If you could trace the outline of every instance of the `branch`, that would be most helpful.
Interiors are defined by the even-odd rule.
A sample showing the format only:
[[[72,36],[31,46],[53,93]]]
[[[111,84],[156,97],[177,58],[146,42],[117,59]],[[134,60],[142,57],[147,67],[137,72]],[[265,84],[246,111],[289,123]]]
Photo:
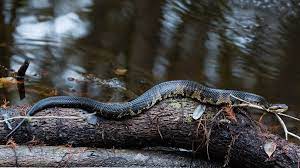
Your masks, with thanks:
[[[93,149],[84,147],[72,148],[74,147],[52,146],[34,146],[30,147],[24,146],[18,146],[14,149],[6,146],[0,146],[0,166],[3,167],[11,166],[18,167],[133,167],[131,166],[138,167],[203,167],[218,168],[222,165],[215,163],[209,163],[205,161],[197,159],[192,159],[189,154],[182,152],[175,154],[169,151],[135,150],[102,149],[98,148]]]
[[[181,148],[194,151],[194,153],[199,154],[207,158],[206,151],[208,145],[208,154],[212,160],[217,160],[223,164],[227,164],[239,167],[297,167],[300,153],[300,147],[285,140],[278,136],[271,134],[258,126],[247,114],[252,113],[246,109],[234,109],[234,113],[220,113],[216,116],[220,108],[207,106],[206,110],[199,120],[193,120],[192,116],[194,111],[199,104],[189,99],[168,99],[159,103],[152,108],[135,117],[121,120],[105,120],[99,116],[97,125],[90,124],[82,118],[77,119],[55,118],[44,118],[32,119],[29,124],[25,125],[17,131],[14,140],[19,144],[25,144],[34,137],[42,144],[53,145],[61,145],[70,144],[76,146],[113,148],[117,147],[124,148],[137,148],[153,146],[160,146]],[[51,108],[38,113],[34,116],[81,116],[84,112],[83,110],[62,108]],[[7,144],[4,138],[10,131],[4,123],[0,125],[0,143]],[[270,141],[277,145],[270,158],[265,152],[263,146]],[[19,106],[11,108],[23,114],[30,107]],[[19,121],[17,121],[12,124],[13,128]],[[10,116],[14,116],[19,114],[12,113]],[[237,115],[233,117],[227,115]]]
[[[25,74],[30,63],[28,59],[26,59],[23,64],[22,64],[17,72],[17,78],[24,78]]]

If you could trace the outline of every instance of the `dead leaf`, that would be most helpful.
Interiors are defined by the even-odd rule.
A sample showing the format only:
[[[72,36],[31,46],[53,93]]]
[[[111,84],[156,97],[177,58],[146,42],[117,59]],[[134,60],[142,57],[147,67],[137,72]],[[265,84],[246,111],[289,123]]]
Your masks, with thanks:
[[[128,70],[124,68],[118,68],[114,70],[114,72],[116,75],[120,75],[121,76],[126,75],[126,74]]]
[[[4,108],[5,109],[9,107],[9,104],[10,102],[6,100],[6,97],[3,101],[3,105],[2,103],[1,108]]]
[[[57,96],[58,94],[58,90],[57,89],[53,89],[51,90],[49,95]]]
[[[225,113],[226,118],[232,121],[238,122],[237,121],[236,116],[234,112],[232,107],[225,107],[223,110]]]
[[[7,146],[13,149],[16,149],[17,145],[13,139],[11,138],[7,141],[6,146]]]
[[[203,114],[205,112],[206,106],[204,105],[199,104],[201,105],[197,106],[197,107],[194,111],[192,115],[192,117],[194,120],[198,120]]]
[[[270,158],[276,149],[277,145],[277,144],[271,141],[267,141],[264,145],[264,150],[268,156]]]
[[[66,145],[62,145],[67,148],[71,148],[72,146],[72,144],[64,144]]]

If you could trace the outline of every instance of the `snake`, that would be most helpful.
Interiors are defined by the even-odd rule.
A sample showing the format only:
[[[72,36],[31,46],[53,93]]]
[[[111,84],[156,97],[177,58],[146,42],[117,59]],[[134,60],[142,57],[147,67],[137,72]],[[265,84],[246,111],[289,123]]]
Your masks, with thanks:
[[[55,107],[70,108],[77,108],[85,110],[88,112],[95,113],[100,116],[109,119],[120,119],[129,116],[135,116],[152,107],[157,103],[165,99],[179,97],[194,99],[204,104],[217,105],[227,105],[225,104],[237,105],[246,102],[253,104],[269,112],[280,113],[287,110],[288,106],[284,104],[271,104],[262,96],[252,93],[242,91],[212,88],[206,86],[194,81],[186,80],[175,80],[173,81],[169,81],[163,82],[154,86],[135,99],[127,102],[120,102],[110,103],[100,102],[90,98],[74,96],[55,96],[46,98],[39,101],[31,107],[27,113],[27,116],[32,116],[42,110]],[[27,119],[25,117],[6,137],[10,137]]]

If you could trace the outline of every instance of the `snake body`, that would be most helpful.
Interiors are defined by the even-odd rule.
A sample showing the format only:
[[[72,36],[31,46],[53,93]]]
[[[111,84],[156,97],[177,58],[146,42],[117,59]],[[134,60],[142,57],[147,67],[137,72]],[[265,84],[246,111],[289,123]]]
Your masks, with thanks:
[[[241,91],[233,90],[226,90],[211,88],[205,86],[193,81],[183,80],[176,80],[174,81],[169,81],[158,84],[131,101],[122,103],[107,103],[99,102],[95,100],[89,98],[72,96],[58,96],[46,98],[39,101],[34,105],[32,107],[27,113],[28,116],[32,116],[38,112],[44,109],[54,107],[77,108],[83,109],[89,112],[95,112],[99,115],[105,118],[110,119],[118,119],[122,118],[126,116],[134,116],[142,112],[142,111],[150,108],[158,102],[164,99],[181,96],[195,99],[202,103],[207,104],[213,105],[232,104],[237,104],[241,102],[233,97],[237,97],[248,102],[261,106],[267,109],[271,106],[263,97],[255,94]],[[7,136],[8,137],[18,129],[27,119],[23,119]]]

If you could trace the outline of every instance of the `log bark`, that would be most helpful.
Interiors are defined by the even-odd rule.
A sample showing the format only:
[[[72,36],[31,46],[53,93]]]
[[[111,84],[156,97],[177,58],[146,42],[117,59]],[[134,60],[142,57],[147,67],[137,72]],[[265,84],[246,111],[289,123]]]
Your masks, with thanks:
[[[217,107],[208,107],[205,113],[201,118],[201,123],[199,120],[195,121],[191,118],[193,112],[199,103],[189,99],[168,99],[159,103],[152,108],[135,117],[121,120],[119,121],[99,119],[96,125],[91,124],[83,119],[68,119],[56,118],[34,119],[28,124],[20,129],[14,136],[14,141],[19,144],[25,144],[34,137],[34,141],[39,144],[54,145],[61,145],[70,144],[74,146],[114,148],[136,148],[152,146],[161,146],[182,148],[194,151],[201,156],[208,157],[206,152],[208,146],[208,152],[211,159],[219,161],[224,164],[228,164],[233,167],[295,167],[299,166],[300,147],[292,143],[290,143],[275,135],[269,133],[260,127],[246,114],[252,112],[247,109],[234,109],[235,114],[222,112],[216,117],[215,116],[221,109]],[[84,110],[75,109],[53,108],[39,112],[36,116],[79,116],[83,114]],[[2,124],[0,127],[0,140],[2,144],[6,144],[5,136],[9,131],[6,125]],[[270,142],[276,145],[276,149],[270,157],[266,154],[263,147]],[[23,113],[30,107],[18,106],[12,109]],[[206,144],[208,132],[210,135]],[[18,115],[16,111],[13,115]]]
[[[175,153],[164,151],[140,150],[130,150],[108,149],[103,149],[97,148],[93,149],[84,147],[79,147],[75,148],[71,147],[55,146],[17,146],[16,148],[0,145],[0,166],[3,167],[11,166],[20,167],[92,167],[90,166],[97,167],[191,167],[214,168],[221,168],[220,164],[208,162],[203,160],[196,159],[192,159],[188,153]]]

